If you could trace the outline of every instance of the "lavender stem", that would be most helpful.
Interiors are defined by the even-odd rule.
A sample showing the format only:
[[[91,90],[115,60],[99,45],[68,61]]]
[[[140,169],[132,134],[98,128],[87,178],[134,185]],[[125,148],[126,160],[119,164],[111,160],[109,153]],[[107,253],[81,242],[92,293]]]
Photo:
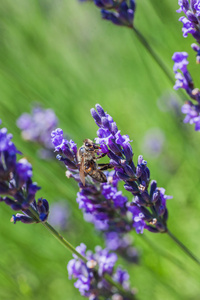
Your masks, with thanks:
[[[43,226],[46,228],[52,233],[55,238],[61,242],[61,244],[62,244],[67,248],[74,254],[77,256],[86,263],[87,263],[87,259],[83,256],[77,251],[76,250],[64,237],[60,234],[47,222],[41,224],[45,225]]]
[[[199,265],[200,265],[200,260],[197,258],[195,256],[181,241],[179,241],[168,229],[167,232],[166,232],[177,245],[192,259]]]
[[[116,287],[118,290],[119,291],[124,295],[129,297],[130,300],[136,300],[136,299],[135,295],[134,295],[129,292],[124,290],[122,286],[114,281],[108,274],[105,274],[104,277],[108,283],[109,282],[112,285]]]
[[[62,244],[66,247],[73,253],[76,255],[82,260],[86,263],[87,263],[87,259],[83,256],[77,251],[76,250],[65,238],[61,235],[47,222],[42,222],[43,226],[49,230],[53,235],[56,239],[58,239],[61,243]],[[36,219],[40,222],[39,216],[38,215],[36,211],[31,207],[29,209]]]
[[[150,45],[140,31],[133,27],[133,31],[134,31],[138,39],[141,43],[147,50],[151,56],[154,60],[159,66],[163,71],[171,83],[174,85],[174,78],[170,73],[166,67],[163,63],[163,62],[158,56]]]
[[[153,242],[146,236],[148,235],[143,234],[139,236],[143,237],[142,238],[146,243],[150,247],[157,252],[162,256],[171,262],[175,265],[180,268],[186,272],[187,272],[187,271],[183,265],[181,261],[180,261],[175,257],[166,251],[157,246],[158,245],[153,244]]]

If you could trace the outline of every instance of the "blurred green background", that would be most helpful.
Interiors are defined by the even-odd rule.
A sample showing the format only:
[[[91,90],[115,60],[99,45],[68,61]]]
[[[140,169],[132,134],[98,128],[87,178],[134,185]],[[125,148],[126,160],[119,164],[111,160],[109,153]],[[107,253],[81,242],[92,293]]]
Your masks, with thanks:
[[[122,133],[131,136],[136,162],[138,154],[143,154],[151,171],[151,178],[157,180],[158,186],[166,188],[166,195],[173,195],[173,199],[168,201],[169,217],[169,229],[195,253],[200,256],[199,228],[200,224],[199,159],[199,133],[194,131],[193,127],[182,123],[184,117],[170,106],[173,90],[172,85],[136,38],[130,29],[118,27],[101,19],[98,9],[91,3],[81,3],[77,1],[57,0],[0,0],[0,114],[3,124],[14,136],[14,142],[33,165],[34,179],[43,189],[37,194],[48,199],[50,203],[60,199],[66,199],[71,209],[70,227],[64,235],[75,247],[83,241],[92,251],[97,244],[103,245],[103,240],[94,230],[93,225],[83,221],[82,213],[78,208],[76,201],[77,185],[65,177],[64,170],[57,161],[41,161],[36,154],[37,146],[22,140],[15,120],[24,112],[30,112],[32,101],[40,102],[45,108],[53,108],[59,120],[59,126],[81,146],[84,138],[95,138],[97,128],[92,119],[89,111],[96,103],[100,103],[108,113],[112,115]],[[15,226],[9,221],[13,212],[1,202],[0,213],[0,300],[43,299],[53,300],[74,299],[83,299],[68,278],[66,266],[72,255],[50,235],[42,225],[25,225],[19,222]],[[200,299],[199,268],[165,234],[158,235],[147,232],[145,234],[154,246],[162,248],[176,257],[180,265],[164,257],[146,243],[142,237],[132,231],[137,246],[141,254],[141,261],[139,266],[130,265],[119,258],[119,263],[129,270],[132,286],[138,289],[138,299],[185,299]],[[200,86],[195,56],[189,45],[194,41],[191,37],[184,39],[181,32],[182,25],[178,20],[179,16],[176,12],[178,5],[175,0],[161,1],[137,1],[137,9],[135,17],[135,25],[143,34],[171,71],[173,64],[170,56],[176,51],[189,51],[189,69],[193,75],[196,86]],[[157,128],[162,132],[164,143],[160,154],[154,157],[144,145],[144,138],[148,131]],[[177,106],[181,105],[184,101],[177,98]]]

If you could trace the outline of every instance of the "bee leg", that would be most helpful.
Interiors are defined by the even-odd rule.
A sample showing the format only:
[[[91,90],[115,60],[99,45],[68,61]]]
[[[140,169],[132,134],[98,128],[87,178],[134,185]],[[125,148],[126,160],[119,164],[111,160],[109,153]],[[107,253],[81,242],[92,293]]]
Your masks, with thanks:
[[[106,156],[106,153],[102,153],[102,154],[96,157],[95,159],[97,160],[102,158]]]

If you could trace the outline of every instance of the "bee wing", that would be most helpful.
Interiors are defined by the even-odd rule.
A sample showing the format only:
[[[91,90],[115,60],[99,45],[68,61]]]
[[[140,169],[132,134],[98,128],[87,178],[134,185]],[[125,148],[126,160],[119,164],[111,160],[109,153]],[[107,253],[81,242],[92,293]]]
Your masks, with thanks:
[[[84,164],[84,157],[81,158],[80,168],[79,175],[80,175],[80,179],[84,187],[85,185],[85,179]]]

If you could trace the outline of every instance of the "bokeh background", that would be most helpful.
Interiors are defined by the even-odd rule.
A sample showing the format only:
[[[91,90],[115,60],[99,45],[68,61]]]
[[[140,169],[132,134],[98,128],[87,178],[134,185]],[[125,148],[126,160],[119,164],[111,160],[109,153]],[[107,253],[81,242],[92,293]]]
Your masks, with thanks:
[[[180,107],[183,102],[173,90],[172,85],[136,38],[130,29],[118,27],[101,19],[98,9],[91,3],[80,3],[76,0],[72,1],[30,0],[0,0],[0,117],[5,127],[13,134],[15,143],[33,165],[34,179],[43,189],[37,194],[48,199],[50,203],[63,199],[67,202],[71,213],[67,231],[62,234],[76,247],[83,241],[92,251],[96,245],[104,245],[102,238],[95,232],[92,224],[85,222],[76,202],[77,185],[65,177],[65,171],[58,161],[44,161],[38,158],[36,153],[38,148],[35,144],[26,142],[21,138],[20,131],[16,126],[16,119],[24,112],[30,112],[32,102],[38,101],[45,108],[53,108],[59,120],[59,125],[80,147],[85,138],[95,138],[97,128],[90,115],[90,110],[96,103],[100,103],[108,113],[112,115],[122,133],[131,136],[136,161],[139,154],[143,154],[151,171],[151,178],[158,180],[158,186],[165,188],[168,195],[173,195],[173,199],[168,201],[169,217],[168,225],[172,232],[200,257],[200,241],[199,237],[200,219],[200,194],[199,133],[194,131],[193,127],[182,123],[184,117],[180,112]],[[45,299],[51,300],[76,299],[83,299],[73,285],[73,281],[69,281],[66,266],[72,255],[51,236],[41,224],[29,225],[9,223],[13,211],[2,202],[0,208],[0,300]],[[132,234],[141,257],[139,266],[131,265],[119,258],[119,263],[128,269],[132,286],[138,289],[138,299],[175,299],[190,300],[200,299],[199,268],[164,234],[145,233],[152,246],[133,231]],[[182,25],[178,21],[179,15],[175,12],[178,7],[177,1],[172,0],[162,1],[147,0],[137,2],[137,10],[135,16],[135,25],[143,34],[168,67],[172,74],[172,54],[176,51],[189,51],[189,69],[193,75],[196,86],[200,86],[199,67],[195,63],[195,55],[189,46],[193,41],[191,37],[184,39],[181,32]],[[155,247],[163,249],[176,258],[176,261],[161,254]]]

